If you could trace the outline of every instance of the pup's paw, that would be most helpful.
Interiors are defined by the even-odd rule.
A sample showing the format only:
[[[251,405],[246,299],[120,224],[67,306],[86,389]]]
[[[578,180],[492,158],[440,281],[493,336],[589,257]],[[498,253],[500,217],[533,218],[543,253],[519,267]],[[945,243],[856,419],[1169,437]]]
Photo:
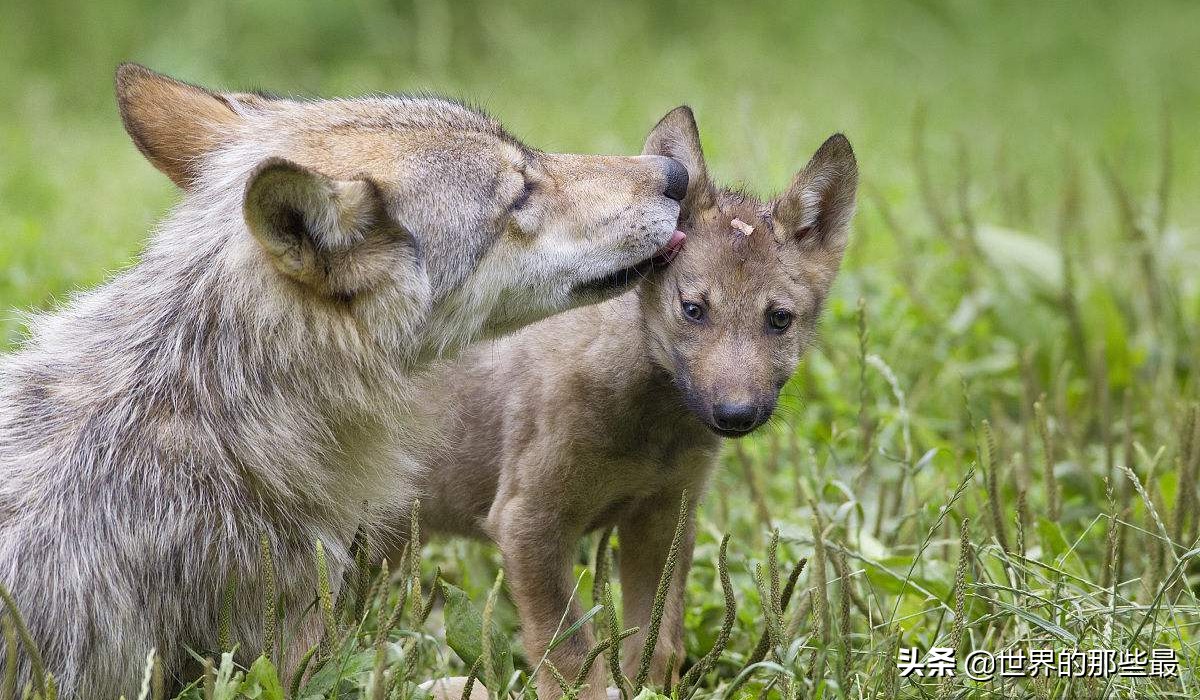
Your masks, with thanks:
[[[445,677],[424,682],[419,686],[423,689],[429,691],[434,700],[461,700],[468,677]],[[482,683],[476,680],[469,696],[470,700],[488,700],[489,696],[487,690]]]

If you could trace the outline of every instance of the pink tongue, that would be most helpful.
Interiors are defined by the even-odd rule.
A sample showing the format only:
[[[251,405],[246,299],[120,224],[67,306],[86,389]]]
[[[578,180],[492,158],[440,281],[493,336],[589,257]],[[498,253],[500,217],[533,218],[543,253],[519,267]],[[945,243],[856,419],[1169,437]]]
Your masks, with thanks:
[[[675,257],[681,249],[686,239],[686,234],[679,230],[675,230],[672,235],[669,241],[657,252],[655,257],[661,257],[669,261]]]

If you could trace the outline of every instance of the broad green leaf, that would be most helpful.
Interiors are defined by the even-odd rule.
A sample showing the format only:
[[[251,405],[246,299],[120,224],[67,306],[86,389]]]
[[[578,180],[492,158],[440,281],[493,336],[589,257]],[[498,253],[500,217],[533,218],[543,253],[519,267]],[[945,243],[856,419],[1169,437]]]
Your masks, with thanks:
[[[269,659],[261,655],[251,666],[243,686],[242,693],[249,698],[260,698],[264,700],[284,700],[284,691],[276,669]]]
[[[1112,289],[1102,284],[1096,284],[1089,289],[1082,300],[1080,312],[1087,327],[1103,337],[1106,363],[1108,369],[1110,382],[1114,387],[1127,386],[1132,382],[1135,367],[1144,359],[1144,353],[1140,353],[1130,346],[1131,330]]]
[[[1071,551],[1071,545],[1059,524],[1044,518],[1039,518],[1037,525],[1042,544],[1048,554],[1053,555],[1042,557],[1043,563],[1052,566],[1059,566],[1073,575],[1087,578],[1086,566],[1080,557],[1078,551]]]
[[[374,649],[369,649],[347,656],[343,653],[335,656],[323,664],[313,675],[303,690],[304,695],[322,697],[340,685],[344,681],[369,672],[373,669],[375,654]]]
[[[234,700],[241,691],[243,676],[240,671],[236,671],[232,653],[227,652],[222,655],[221,662],[217,670],[214,686],[214,691],[212,695],[213,700]]]
[[[1047,552],[1053,556],[1050,558],[1056,558],[1066,552],[1070,546],[1058,524],[1046,518],[1038,518],[1038,529],[1042,545]]]
[[[656,692],[647,687],[635,696],[633,700],[670,700],[669,697]]]
[[[465,592],[451,584],[441,581],[442,592],[445,603],[444,611],[447,643],[469,668],[482,656],[482,632],[483,622],[481,612],[470,600]],[[512,675],[514,670],[509,640],[493,621],[490,630],[491,639],[493,676],[485,678],[486,674],[481,669],[480,676],[492,690],[500,690]]]
[[[977,234],[982,251],[998,269],[1011,273],[1019,273],[1042,291],[1057,293],[1062,289],[1062,260],[1058,250],[1041,239],[1023,232],[991,225],[979,226]]]

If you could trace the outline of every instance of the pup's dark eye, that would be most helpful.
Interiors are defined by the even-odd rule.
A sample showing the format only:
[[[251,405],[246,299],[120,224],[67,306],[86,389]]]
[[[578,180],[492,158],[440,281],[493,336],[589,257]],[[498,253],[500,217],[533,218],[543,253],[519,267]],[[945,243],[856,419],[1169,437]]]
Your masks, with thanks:
[[[779,332],[783,332],[791,325],[793,318],[792,312],[781,309],[776,309],[768,312],[768,324],[773,331]]]
[[[690,320],[697,322],[702,321],[705,315],[705,311],[703,307],[697,303],[686,301],[682,301],[682,310],[684,315]]]

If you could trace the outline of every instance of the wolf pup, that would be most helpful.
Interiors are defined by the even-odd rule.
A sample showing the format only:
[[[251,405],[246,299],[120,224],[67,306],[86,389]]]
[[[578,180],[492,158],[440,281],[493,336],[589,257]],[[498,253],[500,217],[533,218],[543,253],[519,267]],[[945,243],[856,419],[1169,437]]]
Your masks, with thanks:
[[[669,113],[649,135],[643,153],[669,156],[685,164],[690,177],[679,226],[688,239],[670,266],[651,270],[637,289],[609,302],[560,315],[472,351],[436,370],[422,395],[439,397],[432,419],[447,443],[422,473],[422,511],[428,530],[487,537],[498,543],[521,621],[524,643],[530,660],[541,659],[567,611],[566,625],[581,616],[571,574],[578,539],[587,532],[615,524],[620,536],[619,572],[624,596],[625,625],[643,630],[628,641],[625,673],[633,677],[648,627],[656,585],[666,559],[682,494],[687,489],[693,504],[703,493],[723,437],[743,437],[770,419],[780,392],[813,337],[820,310],[840,264],[856,199],[857,165],[849,142],[839,134],[827,140],[781,196],[767,203],[710,183],[691,110],[683,106]],[[662,682],[671,657],[683,660],[683,591],[690,564],[694,525],[689,521],[653,658],[651,680]],[[574,678],[593,639],[579,632],[549,652],[548,658],[567,679]],[[605,672],[598,663],[588,675],[588,698],[605,697]],[[538,678],[539,698],[559,697],[559,688],[548,671]]]
[[[405,404],[411,371],[465,344],[622,291],[683,235],[674,231],[688,172],[667,156],[606,157],[546,154],[519,143],[491,118],[453,102],[423,96],[293,101],[246,93],[217,93],[170,79],[136,65],[122,65],[115,76],[121,116],[137,148],[184,191],[181,203],[162,224],[138,264],[55,313],[32,320],[28,342],[0,363],[0,581],[12,594],[65,698],[134,697],[147,653],[156,648],[169,674],[188,673],[186,649],[214,651],[224,590],[235,581],[237,611],[262,609],[262,550],[272,553],[284,618],[277,629],[301,632],[283,655],[286,666],[313,643],[320,627],[316,618],[299,619],[315,592],[314,541],[323,543],[334,583],[342,579],[353,534],[377,507],[402,508],[414,460],[404,457],[408,422],[396,407]],[[264,647],[258,615],[236,615],[231,638],[244,662]]]

